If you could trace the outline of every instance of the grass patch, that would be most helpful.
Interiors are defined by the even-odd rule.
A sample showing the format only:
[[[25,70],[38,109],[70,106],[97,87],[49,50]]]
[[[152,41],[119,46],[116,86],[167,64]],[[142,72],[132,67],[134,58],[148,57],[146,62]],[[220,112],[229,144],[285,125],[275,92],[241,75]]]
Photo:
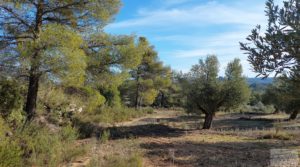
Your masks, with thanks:
[[[265,135],[260,138],[265,139],[271,139],[286,140],[290,140],[294,139],[294,136],[291,134],[284,132],[281,132],[277,133],[270,133]]]
[[[141,155],[136,153],[137,154],[132,154],[127,156],[121,155],[114,155],[108,156],[106,160],[105,161],[101,161],[97,156],[93,157],[87,167],[142,167],[143,165],[143,159]]]

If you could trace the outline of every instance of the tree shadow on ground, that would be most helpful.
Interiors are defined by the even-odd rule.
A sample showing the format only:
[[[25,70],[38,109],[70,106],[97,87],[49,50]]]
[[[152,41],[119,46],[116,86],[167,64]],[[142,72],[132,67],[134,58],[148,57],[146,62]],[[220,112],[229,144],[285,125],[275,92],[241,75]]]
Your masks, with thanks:
[[[185,134],[185,131],[181,129],[175,128],[160,124],[150,124],[142,125],[128,126],[106,127],[101,127],[95,124],[88,122],[82,122],[78,120],[73,124],[77,127],[80,134],[80,138],[88,138],[94,136],[98,138],[100,138],[104,131],[108,131],[110,135],[110,139],[120,139],[129,138],[150,137],[177,137],[182,135]]]
[[[165,125],[159,124],[150,124],[146,125],[129,126],[117,127],[112,127],[104,129],[102,130],[107,130],[111,133],[110,134],[111,139],[118,139],[134,137],[134,138],[143,137],[178,137],[184,134],[185,132],[182,130],[177,128],[173,128]]]
[[[199,121],[199,120],[204,118],[203,116],[191,115],[182,115],[184,116],[179,116],[172,118],[161,118],[157,120],[160,122],[179,122],[177,123],[183,122],[198,121]]]
[[[254,120],[236,119],[219,119],[213,121],[213,128],[216,130],[256,130],[256,129],[260,130],[272,128],[273,126],[274,121],[272,120]]]
[[[140,147],[146,150],[145,156],[151,160],[156,166],[176,166],[193,167],[195,166],[208,167],[261,167],[268,166],[270,161],[270,150],[277,148],[286,148],[290,146],[297,146],[297,144],[284,144],[280,143],[260,142],[248,141],[250,142],[221,142],[215,143],[191,142],[189,141],[185,142],[181,142],[163,143],[152,142],[146,143],[141,144]]]

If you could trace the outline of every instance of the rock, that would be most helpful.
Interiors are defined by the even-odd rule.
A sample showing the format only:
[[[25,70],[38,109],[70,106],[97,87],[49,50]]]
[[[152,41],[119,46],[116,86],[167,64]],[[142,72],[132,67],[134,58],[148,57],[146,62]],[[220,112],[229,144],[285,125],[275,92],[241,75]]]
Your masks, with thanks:
[[[8,137],[12,137],[13,135],[13,133],[9,131],[5,133],[5,136]]]

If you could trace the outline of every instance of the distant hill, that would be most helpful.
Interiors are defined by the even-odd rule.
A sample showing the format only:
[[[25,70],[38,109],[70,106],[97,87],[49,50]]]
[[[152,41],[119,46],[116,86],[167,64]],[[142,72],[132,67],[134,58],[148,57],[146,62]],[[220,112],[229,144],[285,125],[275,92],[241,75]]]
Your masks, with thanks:
[[[260,78],[247,78],[247,81],[249,85],[254,84],[272,84],[273,80],[273,78],[268,78],[264,79]]]
[[[272,78],[268,78],[264,79],[260,78],[247,78],[247,81],[251,89],[252,87],[252,89],[257,91],[261,91],[263,90],[270,84],[272,84],[274,79]]]

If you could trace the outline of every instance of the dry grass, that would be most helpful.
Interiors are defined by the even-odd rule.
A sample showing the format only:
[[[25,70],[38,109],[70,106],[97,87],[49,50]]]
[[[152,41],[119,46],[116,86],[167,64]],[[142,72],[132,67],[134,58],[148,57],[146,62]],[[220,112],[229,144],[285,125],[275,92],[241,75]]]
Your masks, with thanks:
[[[224,114],[218,115],[214,122],[214,128],[211,130],[196,130],[200,123],[199,118],[185,115],[180,112],[165,111],[157,111],[154,115],[131,122],[126,123],[127,128],[130,132],[142,127],[143,134],[133,133],[132,138],[123,139],[122,137],[116,138],[105,143],[97,144],[93,155],[90,162],[97,162],[99,166],[129,166],[141,165],[144,166],[165,166],[192,167],[196,166],[213,167],[233,167],[237,166],[246,167],[255,167],[268,166],[270,149],[281,148],[300,149],[300,129],[297,121],[293,122],[277,121],[285,119],[284,115],[265,115],[253,116],[250,120],[239,118],[246,115],[234,114]],[[140,126],[147,124],[147,121],[154,126]],[[144,135],[150,134],[155,132],[155,135]]]

